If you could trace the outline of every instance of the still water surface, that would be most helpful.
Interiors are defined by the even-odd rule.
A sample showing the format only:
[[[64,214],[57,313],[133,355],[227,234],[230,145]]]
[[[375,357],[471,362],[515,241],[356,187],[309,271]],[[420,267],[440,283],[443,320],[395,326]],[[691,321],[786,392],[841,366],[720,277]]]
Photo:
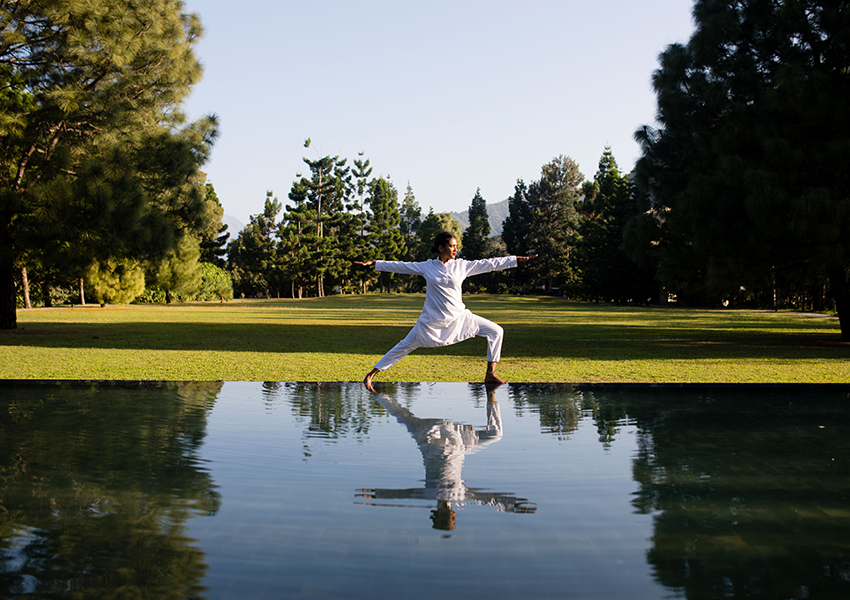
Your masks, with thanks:
[[[0,597],[113,598],[670,598],[849,598],[850,590],[850,389],[673,389],[508,385],[491,392],[476,384],[381,384],[375,397],[358,384],[226,383],[147,385],[2,384],[0,404]]]

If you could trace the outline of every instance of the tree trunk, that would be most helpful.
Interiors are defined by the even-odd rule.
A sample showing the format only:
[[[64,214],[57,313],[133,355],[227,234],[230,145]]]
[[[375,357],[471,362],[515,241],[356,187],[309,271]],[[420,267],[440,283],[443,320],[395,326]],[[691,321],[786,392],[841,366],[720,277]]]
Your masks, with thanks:
[[[86,304],[84,290],[84,278],[80,278],[79,281],[80,301],[83,306]]]
[[[850,285],[848,285],[847,279],[843,265],[838,265],[830,269],[829,277],[833,295],[839,320],[842,341],[846,342],[850,342]]]
[[[0,329],[15,329],[17,325],[16,316],[15,268],[12,260],[8,258],[2,258],[0,261]]]
[[[28,276],[26,267],[22,267],[21,271],[22,275],[22,292],[24,300],[24,304],[26,309],[31,309],[32,307],[31,303]]]

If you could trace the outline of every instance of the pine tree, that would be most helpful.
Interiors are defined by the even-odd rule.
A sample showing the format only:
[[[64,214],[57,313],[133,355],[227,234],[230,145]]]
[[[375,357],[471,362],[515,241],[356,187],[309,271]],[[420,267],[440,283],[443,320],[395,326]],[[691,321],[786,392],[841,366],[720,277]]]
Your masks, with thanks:
[[[352,161],[355,167],[352,172],[355,179],[355,192],[359,200],[355,210],[362,211],[365,209],[364,198],[369,188],[369,179],[373,170],[370,164],[370,160],[359,158]],[[361,151],[357,156],[364,157]]]
[[[443,213],[437,213],[436,216],[437,222],[439,223],[438,232],[444,231],[452,234],[456,238],[458,252],[461,253],[464,247],[464,237],[461,223],[452,217],[451,213],[445,212]],[[434,237],[432,236],[429,247],[433,246]]]
[[[153,264],[151,268],[154,284],[165,292],[166,303],[171,303],[174,295],[189,297],[197,292],[201,283],[200,256],[200,247],[197,239],[190,235],[186,235],[181,240],[176,250]]]
[[[409,181],[406,192],[400,210],[400,222],[399,227],[407,250],[404,257],[405,260],[415,260],[419,252],[418,246],[423,243],[419,236],[419,230],[421,223],[421,209],[416,199]]]
[[[586,296],[597,301],[613,300],[621,303],[630,301],[644,303],[652,299],[655,289],[652,272],[641,268],[631,260],[623,247],[625,231],[628,222],[637,212],[633,187],[628,177],[621,173],[610,147],[606,146],[598,164],[598,169],[592,182],[585,182],[582,188],[583,196],[578,208],[582,218],[579,230],[580,235],[573,259],[582,288]]]
[[[90,265],[85,274],[85,278],[91,288],[98,303],[103,304],[125,304],[131,302],[145,290],[144,270],[138,261],[131,259],[108,259],[104,261],[95,261]]]
[[[573,278],[569,263],[571,249],[575,242],[578,224],[577,204],[582,183],[584,178],[575,162],[569,157],[559,156],[542,167],[541,178],[530,185],[526,193],[530,223],[526,239],[529,252],[538,254],[538,258],[531,264],[529,271],[541,282],[549,293],[557,281],[571,283]]]
[[[183,13],[184,4],[177,0],[101,0],[97,2],[20,0],[0,4],[0,146],[0,328],[15,328],[14,266],[29,252],[38,252],[47,263],[61,264],[79,276],[90,262],[130,257],[151,258],[174,250],[186,229],[199,234],[211,226],[214,207],[207,204],[198,174],[217,132],[213,117],[185,127],[179,106],[203,71],[192,50],[202,31],[197,16]]]
[[[487,242],[490,233],[490,229],[486,203],[480,192],[480,188],[478,188],[473,198],[468,211],[469,224],[464,233],[463,238],[463,257],[472,260],[483,258],[486,252]]]
[[[398,227],[400,222],[397,191],[390,182],[382,177],[372,181],[370,195],[367,200],[370,210],[368,229],[370,236],[370,241],[376,255],[384,260],[395,260],[404,255],[406,250],[402,234]],[[382,274],[382,288],[389,292],[391,278],[386,274]]]
[[[433,207],[429,207],[429,212],[422,221],[419,228],[419,236],[420,242],[415,256],[415,260],[420,261],[426,260],[435,256],[430,252],[436,237],[444,228],[443,222],[434,212]]]
[[[317,297],[325,297],[325,275],[334,275],[340,267],[339,263],[340,259],[332,238],[325,239],[325,224],[333,221],[344,211],[346,198],[350,188],[350,169],[344,165],[347,161],[336,156],[325,156],[314,161],[306,158],[303,159],[311,170],[311,178],[303,181],[308,190],[308,203],[315,216],[317,242],[315,266]],[[310,148],[311,142],[309,138],[304,146]]]
[[[227,246],[231,235],[227,232],[228,226],[221,222],[224,210],[222,205],[215,191],[212,183],[207,182],[205,186],[205,197],[208,202],[213,203],[218,207],[218,215],[217,219],[219,226],[214,232],[210,232],[202,237],[200,244],[201,255],[200,261],[212,264],[223,269],[226,265]]]
[[[513,255],[527,255],[531,223],[531,208],[528,202],[528,188],[522,179],[516,182],[514,195],[510,198],[508,207],[509,213],[503,223],[502,239],[508,252]]]
[[[315,248],[319,240],[315,233],[315,216],[307,204],[308,190],[304,179],[293,183],[288,197],[293,204],[287,206],[279,228],[279,257],[284,279],[290,283],[290,293],[292,298],[303,298],[305,284],[315,276]]]
[[[283,207],[270,190],[266,197],[263,213],[251,216],[248,224],[230,245],[228,266],[232,276],[235,292],[247,296],[268,296],[272,290],[278,292],[283,281],[279,266],[276,235],[278,230],[277,217]]]

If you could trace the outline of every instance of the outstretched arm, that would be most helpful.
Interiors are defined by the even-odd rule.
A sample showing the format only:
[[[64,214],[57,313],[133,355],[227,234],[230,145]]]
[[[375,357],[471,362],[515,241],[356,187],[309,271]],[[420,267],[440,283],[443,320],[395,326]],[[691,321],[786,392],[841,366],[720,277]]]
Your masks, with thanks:
[[[465,262],[465,276],[472,276],[490,272],[508,269],[516,267],[521,262],[527,261],[537,256],[523,256],[509,255],[511,256],[496,257]]]
[[[364,266],[368,267],[374,265],[377,271],[415,275],[421,275],[423,272],[423,265],[426,263],[385,260],[370,260],[368,261],[354,261],[354,265]]]

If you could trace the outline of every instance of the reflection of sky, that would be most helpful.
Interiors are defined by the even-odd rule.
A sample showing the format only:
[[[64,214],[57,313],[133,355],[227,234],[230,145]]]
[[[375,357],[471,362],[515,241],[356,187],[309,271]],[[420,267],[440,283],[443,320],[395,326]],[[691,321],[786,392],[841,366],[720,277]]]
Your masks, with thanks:
[[[522,597],[529,584],[542,593],[560,596],[567,585],[580,597],[657,598],[664,594],[650,578],[645,556],[652,533],[651,517],[634,514],[630,501],[636,486],[631,477],[631,458],[636,450],[634,428],[626,425],[607,449],[602,446],[592,418],[585,418],[567,438],[541,433],[539,417],[531,406],[518,410],[508,394],[508,385],[496,390],[505,435],[497,442],[464,458],[462,478],[468,487],[515,493],[536,502],[539,510],[532,516],[459,506],[458,528],[448,540],[432,529],[428,514],[435,502],[421,502],[421,511],[359,505],[352,491],[369,486],[398,490],[424,485],[423,456],[410,433],[360,386],[344,384],[347,405],[363,403],[372,413],[367,435],[359,435],[349,427],[357,416],[338,419],[348,434],[321,440],[304,434],[310,427],[304,410],[294,410],[288,389],[260,400],[261,383],[226,383],[208,423],[203,453],[223,498],[217,517],[191,520],[189,535],[200,540],[209,566],[206,584],[214,589],[238,582],[246,595],[262,594],[260,582],[280,577],[291,582],[313,582],[317,592],[346,595],[341,591],[369,581],[367,597],[396,594],[423,598],[452,592],[457,585],[472,585],[486,597]],[[399,388],[393,397],[417,415],[479,426],[486,424],[486,395],[465,384],[424,384]],[[434,583],[435,571],[463,573],[462,582],[450,576]]]

